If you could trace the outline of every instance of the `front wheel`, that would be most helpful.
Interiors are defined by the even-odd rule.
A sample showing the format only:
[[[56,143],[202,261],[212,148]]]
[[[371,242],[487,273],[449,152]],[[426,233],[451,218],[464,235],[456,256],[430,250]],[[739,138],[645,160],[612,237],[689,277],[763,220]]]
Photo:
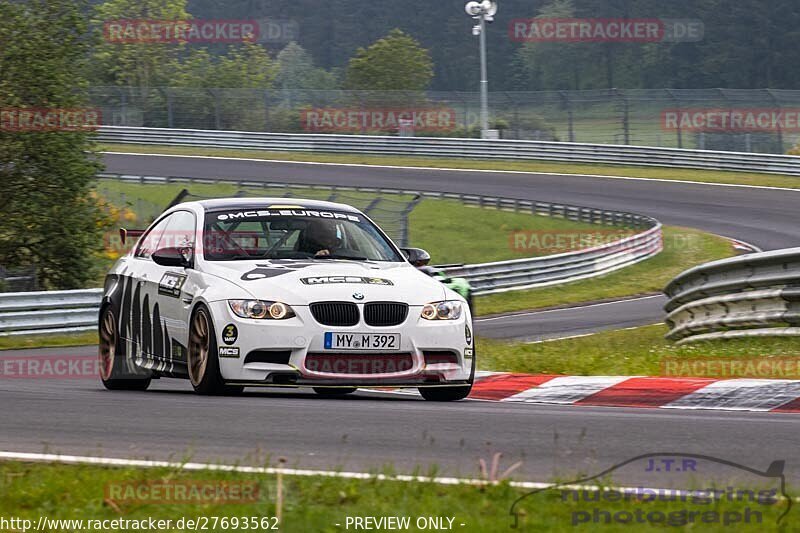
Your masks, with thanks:
[[[196,393],[203,395],[231,395],[240,394],[245,387],[225,385],[220,373],[216,337],[212,319],[208,310],[205,306],[200,306],[193,315],[191,320],[187,363],[189,378]]]
[[[147,389],[151,382],[151,378],[129,379],[115,377],[117,350],[120,345],[118,332],[116,315],[112,306],[108,304],[103,310],[100,316],[98,352],[100,377],[105,388],[109,390],[122,390],[143,391]]]
[[[446,402],[462,400],[468,397],[472,389],[472,385],[465,385],[467,386],[444,387],[434,387],[426,388],[422,387],[418,389],[420,394],[424,399],[429,401]]]
[[[448,387],[429,387],[431,388],[420,387],[418,390],[420,394],[425,400],[429,401],[446,402],[462,400],[468,397],[472,389],[474,381],[477,362],[473,351],[471,370],[468,383],[468,385]]]

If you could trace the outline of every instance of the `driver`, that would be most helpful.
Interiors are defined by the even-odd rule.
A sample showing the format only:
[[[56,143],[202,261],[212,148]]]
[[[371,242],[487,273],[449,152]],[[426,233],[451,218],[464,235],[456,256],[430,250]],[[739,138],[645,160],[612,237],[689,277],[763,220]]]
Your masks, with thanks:
[[[335,249],[339,247],[341,241],[337,236],[337,232],[335,223],[325,220],[312,220],[304,231],[304,249],[309,253],[313,253],[315,257],[328,256],[333,254]]]

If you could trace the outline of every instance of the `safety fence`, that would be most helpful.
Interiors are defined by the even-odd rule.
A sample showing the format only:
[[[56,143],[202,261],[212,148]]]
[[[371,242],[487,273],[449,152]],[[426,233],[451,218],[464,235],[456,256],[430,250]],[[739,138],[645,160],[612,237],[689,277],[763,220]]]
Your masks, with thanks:
[[[490,126],[504,139],[576,142],[785,154],[798,140],[797,112],[800,108],[800,90],[763,90],[721,89],[621,89],[566,91],[495,91],[489,93]],[[89,92],[91,105],[101,108],[104,124],[118,126],[251,131],[281,133],[333,133],[459,137],[479,137],[480,98],[477,92],[253,89],[161,87],[149,88],[114,87],[92,87]]]
[[[214,148],[249,149],[277,152],[312,152],[394,156],[412,156],[522,161],[531,160],[544,160],[577,163],[608,164],[740,171],[800,175],[800,157],[796,156],[648,147],[644,146],[610,145],[492,139],[460,139],[425,137],[402,137],[359,135],[309,134],[290,134],[208,130],[182,130],[151,128],[106,127],[100,128],[99,139],[105,143],[146,144]]]

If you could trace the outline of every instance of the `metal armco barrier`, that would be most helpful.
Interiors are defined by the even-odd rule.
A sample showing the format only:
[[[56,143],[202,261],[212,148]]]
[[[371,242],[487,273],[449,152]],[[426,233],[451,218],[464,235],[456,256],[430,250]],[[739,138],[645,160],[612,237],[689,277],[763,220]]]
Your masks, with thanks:
[[[753,254],[717,261],[688,270],[669,283],[665,290],[669,300],[665,307],[668,314],[666,321],[670,329],[667,338],[682,343],[713,339],[774,336],[800,336],[800,248],[787,249]]]
[[[661,224],[657,224],[647,231],[603,246],[566,253],[532,258],[447,268],[444,272],[453,277],[462,277],[468,280],[476,295],[480,295],[545,286],[599,276],[629,266],[658,254],[663,248]]]
[[[91,331],[97,328],[100,299],[102,294],[102,289],[87,289],[71,291],[0,293],[0,336]]]
[[[371,136],[318,134],[293,134],[203,130],[191,130],[102,126],[99,133],[99,141],[109,143],[148,144],[221,148],[256,149],[270,151],[291,151],[488,159],[519,160],[547,160],[577,163],[595,163],[758,172],[800,176],[800,157],[768,154],[725,152],[637,146],[535,141]]]

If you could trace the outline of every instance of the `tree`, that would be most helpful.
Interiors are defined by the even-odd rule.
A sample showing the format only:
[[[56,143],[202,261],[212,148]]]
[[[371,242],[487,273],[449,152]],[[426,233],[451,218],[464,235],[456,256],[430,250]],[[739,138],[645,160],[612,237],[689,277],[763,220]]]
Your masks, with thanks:
[[[283,90],[302,89],[330,90],[337,88],[338,83],[335,75],[320,68],[315,67],[311,55],[296,42],[292,41],[279,52],[276,58],[278,66],[275,87]]]
[[[347,69],[345,86],[349,89],[362,90],[391,91],[397,90],[410,91],[422,91],[428,87],[433,76],[433,64],[428,50],[424,49],[415,39],[398,29],[394,29],[390,33],[367,48],[359,48],[354,57],[350,59]]]
[[[183,118],[183,125],[187,127],[208,127],[222,129],[260,130],[264,127],[266,113],[264,107],[264,91],[271,88],[276,71],[276,64],[261,45],[248,43],[238,46],[230,46],[226,54],[214,57],[207,49],[197,49],[180,62],[174,62],[171,66],[172,73],[171,90],[179,95],[181,100],[189,104]],[[250,91],[237,90],[232,91],[227,89],[254,89]]]
[[[516,53],[513,63],[517,68],[513,69],[522,88],[527,90],[536,89],[581,89],[585,79],[591,75],[591,69],[584,60],[587,53],[586,46],[580,43],[542,42],[530,42],[523,45]],[[575,17],[575,8],[572,0],[556,0],[542,7],[537,18],[549,19],[570,18]]]
[[[177,43],[122,43],[110,41],[103,38],[93,52],[92,82],[97,85],[112,85],[138,88],[142,90],[169,84],[170,74],[170,66],[178,57],[184,45]],[[102,33],[106,23],[124,20],[186,20],[191,17],[186,10],[187,0],[110,0],[96,6],[92,22],[98,32]]]
[[[628,87],[667,87],[796,88],[800,80],[800,56],[794,52],[800,35],[800,4],[795,0],[741,0],[734,2],[723,0],[573,0],[575,16],[582,18],[612,18],[628,16],[633,18],[692,19],[705,23],[705,36],[702,41],[690,43],[584,43],[576,48],[580,54],[577,65],[563,47],[555,48],[556,56],[544,58],[567,74],[560,76],[555,68],[539,81],[514,75],[516,51],[523,46],[509,38],[507,25],[511,20],[532,17],[553,0],[502,0],[496,20],[487,33],[489,61],[489,81],[491,90],[549,89],[575,85],[576,74],[582,88]],[[191,0],[192,12],[202,18],[267,18],[276,16],[298,22],[301,29],[298,41],[315,59],[316,65],[327,70],[343,66],[359,47],[366,47],[395,27],[417,37],[423,47],[429,49],[437,71],[430,88],[438,90],[475,90],[477,83],[478,44],[469,31],[474,22],[463,13],[463,2],[412,0],[401,4],[394,0],[340,0],[336,3],[316,0],[249,0],[238,2],[221,2],[217,0]]]
[[[231,45],[224,55],[213,55],[206,49],[201,48],[193,51],[181,61],[173,61],[169,68],[171,74],[169,86],[178,87],[207,88],[243,88],[266,89],[271,87],[277,70],[274,62],[262,46],[251,43],[244,43],[237,46]]]
[[[9,127],[0,127],[0,178],[4,187],[0,200],[0,264],[7,267],[34,266],[45,287],[60,289],[81,287],[96,274],[94,267],[95,255],[102,247],[103,213],[90,194],[95,176],[99,169],[93,135],[86,131],[19,131]],[[25,3],[0,2],[0,109],[31,108],[79,108],[85,106],[87,81],[85,75],[91,42],[90,35],[82,10],[88,9],[85,2],[54,2],[47,0],[31,0]]]

